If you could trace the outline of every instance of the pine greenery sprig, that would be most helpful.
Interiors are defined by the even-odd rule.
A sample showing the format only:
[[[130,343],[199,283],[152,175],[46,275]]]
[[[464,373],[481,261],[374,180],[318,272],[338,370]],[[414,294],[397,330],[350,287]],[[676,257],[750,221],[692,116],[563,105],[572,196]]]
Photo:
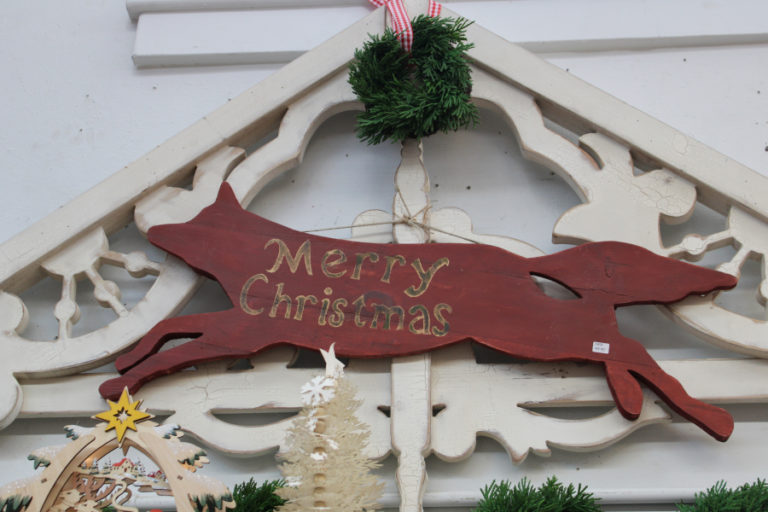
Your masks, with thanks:
[[[554,477],[550,477],[542,486],[537,489],[525,478],[512,487],[509,481],[494,482],[482,489],[482,498],[473,512],[599,512],[598,499],[588,492],[586,486],[570,484],[566,487]]]
[[[233,496],[236,506],[232,512],[270,512],[275,510],[286,502],[274,492],[285,484],[282,480],[266,481],[259,486],[252,477],[249,481],[234,485]]]
[[[355,59],[350,65],[349,82],[358,98],[365,106],[365,111],[358,115],[357,136],[370,144],[378,144],[386,140],[399,142],[407,138],[419,139],[439,131],[448,132],[476,125],[478,120],[477,107],[469,101],[472,84],[469,63],[465,53],[474,46],[466,41],[465,30],[472,22],[462,18],[454,19],[420,15],[412,21],[414,39],[411,54],[404,52],[393,30],[389,29],[381,37],[374,35],[362,48],[355,51]]]
[[[763,512],[768,510],[768,486],[764,480],[758,479],[754,484],[745,484],[735,489],[727,489],[725,481],[720,481],[703,493],[697,493],[693,504],[678,504],[677,507],[680,512]]]

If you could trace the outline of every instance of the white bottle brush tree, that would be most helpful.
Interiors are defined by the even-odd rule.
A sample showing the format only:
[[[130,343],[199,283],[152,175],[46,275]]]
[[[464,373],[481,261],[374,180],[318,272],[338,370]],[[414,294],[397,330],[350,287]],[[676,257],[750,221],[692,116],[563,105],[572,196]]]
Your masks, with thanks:
[[[321,351],[326,363],[325,375],[316,377],[302,387],[301,391],[304,408],[294,420],[287,436],[288,452],[281,456],[285,461],[280,467],[287,485],[276,492],[287,501],[279,510],[288,512],[332,510],[336,512],[357,512],[377,509],[384,484],[371,471],[379,466],[364,454],[370,433],[367,425],[359,421],[354,414],[361,402],[355,398],[356,390],[353,384],[344,376],[342,363],[337,360],[332,345],[329,351]]]

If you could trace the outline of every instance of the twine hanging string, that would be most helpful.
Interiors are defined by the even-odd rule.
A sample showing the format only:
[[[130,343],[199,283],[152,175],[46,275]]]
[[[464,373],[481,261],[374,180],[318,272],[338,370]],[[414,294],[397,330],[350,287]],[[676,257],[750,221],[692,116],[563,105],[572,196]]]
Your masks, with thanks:
[[[390,13],[392,20],[393,29],[404,50],[410,54],[413,42],[413,29],[406,9],[403,0],[369,0],[370,3],[378,7],[386,5]],[[414,216],[408,210],[406,216],[398,216],[390,222],[374,222],[365,224],[315,229],[304,231],[308,233],[312,232],[361,227],[404,224],[421,228],[428,232],[433,230],[462,239],[468,242],[480,243],[472,239],[433,227],[417,221]],[[434,0],[429,0],[428,11],[428,17],[439,17],[443,6]],[[408,207],[399,188],[397,192],[401,198],[407,211]],[[421,214],[430,207],[427,205],[417,212],[416,216]]]
[[[393,29],[397,36],[403,48],[406,52],[410,53],[413,41],[413,30],[403,0],[369,0],[370,3],[378,7],[386,5],[392,18]],[[436,17],[440,15],[442,5],[434,0],[429,0],[428,16],[432,17]]]
[[[420,215],[430,208],[432,205],[426,205],[416,213],[415,216],[396,216],[392,221],[385,221],[356,224],[345,226],[335,226],[301,231],[305,233],[313,233],[327,231],[337,230],[378,226],[385,226],[408,225],[414,227],[418,227],[422,229],[431,237],[431,231],[437,232],[463,240],[470,243],[479,244],[483,243],[476,240],[421,222],[417,221],[415,217]]]

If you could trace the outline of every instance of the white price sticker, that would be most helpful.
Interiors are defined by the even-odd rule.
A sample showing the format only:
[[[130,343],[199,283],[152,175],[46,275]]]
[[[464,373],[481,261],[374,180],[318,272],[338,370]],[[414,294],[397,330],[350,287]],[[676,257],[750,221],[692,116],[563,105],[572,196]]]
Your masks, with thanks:
[[[608,343],[593,341],[592,350],[594,353],[609,354],[610,348],[610,344]]]

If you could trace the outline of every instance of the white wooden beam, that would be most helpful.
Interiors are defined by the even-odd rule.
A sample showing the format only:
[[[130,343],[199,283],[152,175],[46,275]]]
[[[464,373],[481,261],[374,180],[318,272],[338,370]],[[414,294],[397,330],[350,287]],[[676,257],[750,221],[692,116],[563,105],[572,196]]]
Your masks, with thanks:
[[[710,360],[670,360],[658,362],[663,369],[683,382],[690,393],[698,398],[720,404],[747,403],[768,403],[766,364],[765,360],[749,359],[714,359]],[[25,396],[19,418],[61,417],[88,417],[103,410],[104,400],[94,391],[102,381],[116,376],[115,374],[92,373],[66,378],[57,377],[20,382]],[[597,368],[589,366],[580,373],[574,367],[572,380],[542,371],[534,378],[529,375],[520,378],[531,385],[546,387],[554,382],[563,382],[563,389],[554,391],[547,399],[534,403],[526,403],[526,407],[593,406],[605,406],[613,403],[603,377]],[[157,404],[157,410],[169,411],[174,409],[173,404]],[[700,378],[699,375],[718,375],[717,379]],[[729,382],[728,386],[723,386],[721,382]],[[147,385],[150,390],[157,386]],[[595,375],[585,375],[590,372]]]
[[[137,20],[141,14],[163,12],[178,12],[217,11],[263,9],[293,9],[327,7],[359,6],[364,4],[366,0],[218,0],[214,1],[208,0],[126,0],[126,7],[132,20]],[[455,3],[456,0],[442,0],[442,3],[451,2]]]
[[[259,11],[230,11],[144,14],[139,18],[133,56],[136,67],[192,66],[209,65],[289,62],[293,60],[369,14],[371,10],[363,4],[352,7],[335,7],[294,10],[279,9]]]
[[[577,2],[558,0],[524,0],[506,2],[486,1],[451,1],[449,9],[534,52],[557,53],[561,52],[635,50],[689,46],[706,46],[768,42],[768,4],[757,0],[680,0],[673,2],[650,0],[641,3],[628,0],[592,0]],[[144,0],[128,4],[151,3],[140,13],[133,58],[137,67],[182,66],[288,62],[317,45],[370,12],[367,2],[342,0],[316,3],[297,8],[302,2],[295,1],[276,9],[255,0],[232,0],[222,3],[238,10],[222,10],[220,4],[206,10],[205,3],[198,0]],[[184,4],[190,4],[188,12],[180,12]],[[694,17],[687,15],[694,11],[698,14]]]

